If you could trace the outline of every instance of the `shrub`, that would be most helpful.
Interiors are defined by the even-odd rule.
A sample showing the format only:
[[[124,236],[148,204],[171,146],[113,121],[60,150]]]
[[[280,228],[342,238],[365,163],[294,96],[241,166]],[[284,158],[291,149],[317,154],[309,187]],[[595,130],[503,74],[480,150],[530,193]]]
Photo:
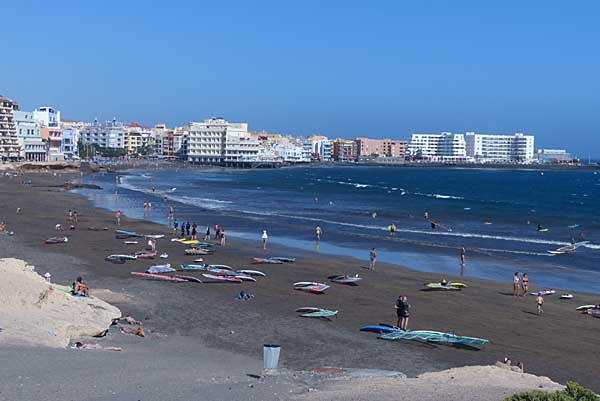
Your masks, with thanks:
[[[596,395],[592,390],[585,388],[574,382],[568,382],[565,389],[551,393],[539,391],[532,391],[519,393],[505,399],[505,401],[600,401],[600,396]]]

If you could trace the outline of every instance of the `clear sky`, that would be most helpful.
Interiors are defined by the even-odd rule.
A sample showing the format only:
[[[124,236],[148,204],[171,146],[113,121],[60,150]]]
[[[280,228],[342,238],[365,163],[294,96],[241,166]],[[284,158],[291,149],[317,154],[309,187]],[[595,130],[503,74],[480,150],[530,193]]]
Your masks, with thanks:
[[[536,146],[567,147],[582,156],[600,156],[600,1],[458,1],[337,1],[333,0],[273,1],[40,1],[4,1],[0,15],[0,93],[18,101],[24,110],[50,104],[62,110],[63,118],[83,120],[114,118],[148,124],[160,122],[176,125],[219,115],[231,121],[248,121],[250,128],[298,134],[320,133],[332,136],[361,136],[407,138],[412,132],[475,131],[498,133],[521,131],[537,135]]]

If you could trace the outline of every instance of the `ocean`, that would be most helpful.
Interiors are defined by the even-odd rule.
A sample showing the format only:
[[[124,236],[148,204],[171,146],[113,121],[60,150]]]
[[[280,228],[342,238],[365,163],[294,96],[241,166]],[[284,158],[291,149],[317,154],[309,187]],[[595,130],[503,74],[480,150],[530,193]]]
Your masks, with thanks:
[[[299,167],[249,170],[181,168],[133,169],[119,174],[120,183],[115,195],[115,174],[99,173],[83,177],[85,182],[99,184],[103,190],[79,190],[98,206],[112,210],[120,209],[127,215],[169,225],[167,206],[173,206],[177,221],[197,222],[202,233],[206,224],[223,226],[230,239],[243,238],[259,242],[263,228],[269,232],[269,241],[301,249],[352,256],[367,261],[371,247],[378,249],[378,260],[407,266],[414,269],[456,275],[461,274],[460,245],[467,247],[464,275],[500,281],[511,281],[514,272],[527,272],[532,285],[600,293],[600,174],[590,170],[548,170],[354,167]],[[586,241],[575,252],[555,255],[548,252],[572,242]],[[323,231],[321,243],[315,242],[315,228],[319,224]],[[152,212],[144,212],[143,202],[153,203]],[[397,228],[395,235],[390,235],[388,228],[393,223]],[[431,226],[431,220],[437,222],[434,230]],[[538,224],[548,231],[538,231]]]

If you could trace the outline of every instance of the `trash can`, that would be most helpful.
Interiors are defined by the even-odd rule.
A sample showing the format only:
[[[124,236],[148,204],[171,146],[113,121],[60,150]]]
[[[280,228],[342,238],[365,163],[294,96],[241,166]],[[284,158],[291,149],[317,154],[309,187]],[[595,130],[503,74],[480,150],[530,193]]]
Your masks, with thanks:
[[[281,349],[280,345],[272,344],[264,344],[263,349],[263,354],[264,370],[277,370],[278,364],[280,353],[280,349]]]

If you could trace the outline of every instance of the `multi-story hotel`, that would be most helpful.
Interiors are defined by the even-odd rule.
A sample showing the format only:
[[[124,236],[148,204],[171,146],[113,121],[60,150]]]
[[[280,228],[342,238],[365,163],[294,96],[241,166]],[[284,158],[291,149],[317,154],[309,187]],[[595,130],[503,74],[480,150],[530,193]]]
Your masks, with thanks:
[[[408,145],[408,151],[411,157],[418,159],[425,159],[433,161],[451,161],[458,162],[467,161],[465,139],[463,134],[455,134],[448,132],[443,132],[440,134],[413,134]]]
[[[203,164],[221,164],[228,165],[240,162],[251,161],[255,160],[258,154],[260,145],[257,138],[248,133],[248,127],[247,123],[231,123],[221,118],[213,118],[200,122],[192,122],[189,127],[189,132],[187,153],[189,162]]]
[[[534,136],[517,133],[513,135],[499,135],[479,134],[472,132],[466,132],[466,155],[473,158],[477,161],[486,162],[529,162],[533,160],[534,154]]]
[[[18,160],[20,156],[20,148],[16,129],[15,125],[13,112],[18,109],[18,103],[0,95],[0,160],[5,161],[9,161]]]
[[[42,139],[46,141],[48,154],[46,158],[50,161],[64,160],[64,155],[62,152],[62,138],[60,112],[49,106],[44,106],[38,108],[33,111],[33,118],[40,123],[41,127],[40,132]]]
[[[339,138],[333,141],[333,160],[340,162],[353,162],[357,160],[358,154],[357,145],[356,141],[352,140],[347,140]]]

